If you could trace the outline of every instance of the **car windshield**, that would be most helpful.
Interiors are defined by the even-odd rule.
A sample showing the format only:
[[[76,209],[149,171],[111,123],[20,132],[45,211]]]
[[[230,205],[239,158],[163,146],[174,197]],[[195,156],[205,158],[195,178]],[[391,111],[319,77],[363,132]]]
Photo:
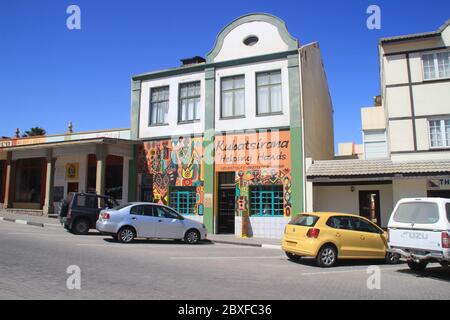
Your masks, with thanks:
[[[403,203],[399,205],[394,215],[394,220],[401,223],[422,224],[432,224],[436,223],[439,219],[439,211],[437,203],[425,202],[411,202],[409,203]]]
[[[306,215],[302,214],[293,219],[289,224],[294,225],[301,226],[312,227],[315,225],[319,218],[318,216],[310,215]]]

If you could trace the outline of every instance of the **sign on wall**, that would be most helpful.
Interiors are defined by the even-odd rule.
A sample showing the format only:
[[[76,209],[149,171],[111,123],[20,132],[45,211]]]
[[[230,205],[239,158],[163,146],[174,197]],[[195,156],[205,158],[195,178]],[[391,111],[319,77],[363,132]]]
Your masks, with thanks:
[[[68,180],[78,180],[79,178],[79,164],[77,163],[67,163],[66,166],[66,170],[65,179]]]
[[[450,190],[450,176],[449,178],[435,179],[429,179],[427,185],[429,190]]]
[[[267,168],[290,168],[290,131],[275,131],[271,132],[247,133],[230,135],[216,136],[215,141],[215,161],[216,171],[236,171]]]

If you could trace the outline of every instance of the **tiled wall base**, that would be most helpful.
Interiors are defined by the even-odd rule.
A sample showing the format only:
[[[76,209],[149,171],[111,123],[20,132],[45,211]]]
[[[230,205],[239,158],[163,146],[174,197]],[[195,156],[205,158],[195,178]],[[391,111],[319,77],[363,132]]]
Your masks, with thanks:
[[[265,238],[281,239],[284,231],[285,227],[292,218],[280,217],[250,217],[250,235],[254,237]],[[241,236],[242,228],[242,217],[238,216],[235,219],[235,236]]]

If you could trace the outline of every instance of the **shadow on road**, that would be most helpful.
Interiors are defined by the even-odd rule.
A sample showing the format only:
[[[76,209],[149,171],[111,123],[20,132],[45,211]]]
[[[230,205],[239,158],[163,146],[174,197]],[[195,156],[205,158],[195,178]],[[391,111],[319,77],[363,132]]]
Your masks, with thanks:
[[[337,270],[341,267],[354,267],[361,266],[384,265],[390,265],[383,260],[368,260],[364,259],[362,260],[338,260],[335,266],[331,268],[328,269],[331,270]],[[313,258],[303,258],[298,261],[290,261],[290,262],[298,264],[307,266],[316,267],[320,269],[326,269],[324,268],[320,268],[317,264],[315,259]],[[399,263],[391,266],[395,266],[397,265],[399,266],[404,263],[402,262]]]
[[[163,239],[136,239],[131,242],[131,244],[140,244],[144,245],[149,244],[172,245],[188,245],[185,242],[179,240]],[[213,245],[214,243],[208,240],[204,240],[194,245],[190,245],[188,246],[198,246],[209,245]],[[103,239],[105,242],[112,243],[119,243],[118,241],[112,238],[105,238]],[[125,245],[127,244],[122,244]]]
[[[410,268],[398,270],[397,272],[417,277],[418,278],[426,278],[443,281],[448,282],[450,282],[450,268],[448,268],[437,266],[438,267],[434,267],[426,268],[424,271],[420,272],[412,271]]]

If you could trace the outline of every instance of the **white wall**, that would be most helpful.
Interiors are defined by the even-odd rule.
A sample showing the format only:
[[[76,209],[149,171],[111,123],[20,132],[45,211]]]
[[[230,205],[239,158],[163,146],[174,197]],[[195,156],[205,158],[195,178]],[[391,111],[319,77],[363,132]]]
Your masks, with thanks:
[[[242,129],[264,128],[289,126],[290,122],[289,113],[289,83],[287,65],[287,61],[285,59],[275,61],[260,63],[249,64],[236,67],[220,68],[216,72],[215,107],[215,128],[216,132],[237,130]],[[256,72],[271,71],[274,70],[281,70],[282,80],[282,114],[270,116],[257,116],[256,105]],[[245,75],[245,118],[231,119],[220,119],[221,97],[221,78],[231,76],[236,76],[239,75]]]
[[[386,88],[386,93],[385,102],[389,117],[406,117],[411,116],[411,108],[409,88],[408,86],[404,86],[400,87]]]
[[[427,197],[427,182],[425,178],[420,179],[416,179],[394,180],[393,183],[393,195],[394,205],[402,198]]]
[[[196,73],[186,74],[159,79],[153,80],[143,81],[141,85],[141,100],[139,126],[139,138],[148,138],[159,137],[176,136],[202,133],[204,129],[205,99],[205,84],[204,82],[205,72],[198,72]],[[200,81],[201,86],[200,91],[201,95],[200,100],[200,121],[192,123],[179,125],[178,121],[179,99],[178,101],[179,91],[179,83],[186,83],[194,81]],[[168,125],[160,126],[149,126],[150,114],[150,89],[163,86],[169,86],[169,100],[168,121]]]
[[[355,190],[351,192],[351,186],[314,186],[314,212],[335,212],[344,213],[359,214],[359,191],[365,191],[380,190],[380,208],[381,226],[386,228],[393,206],[392,189],[392,185],[359,185],[354,184]]]
[[[416,116],[439,114],[450,114],[450,85],[449,81],[444,83],[432,83],[413,86],[414,107]]]
[[[86,192],[87,178],[87,154],[79,154],[81,155],[62,156],[58,157],[55,164],[54,187],[64,187],[64,197],[66,197],[68,190],[66,185],[70,182],[78,182],[79,190],[81,192]],[[67,180],[65,175],[66,171],[66,163],[78,163],[78,171],[79,175],[77,180]]]
[[[302,52],[301,67],[302,108],[305,156],[310,157],[314,160],[330,160],[334,158],[334,140],[333,109],[327,79],[318,43],[314,43],[309,45],[302,47],[301,52]]]
[[[261,21],[253,21],[241,25],[230,31],[224,39],[223,45],[214,60],[216,62],[230,60],[279,52],[286,51],[289,49],[287,44],[284,42],[279,33],[277,27],[269,23]],[[248,46],[243,43],[244,39],[251,35],[259,37],[259,41],[253,46]]]
[[[405,54],[399,54],[401,55],[396,55],[384,57],[385,77],[386,84],[389,85],[406,83],[408,82],[408,78],[406,58]]]
[[[389,124],[388,136],[389,138],[391,151],[409,151],[414,149],[414,140],[412,124],[412,120],[397,120],[395,121],[390,121]]]

